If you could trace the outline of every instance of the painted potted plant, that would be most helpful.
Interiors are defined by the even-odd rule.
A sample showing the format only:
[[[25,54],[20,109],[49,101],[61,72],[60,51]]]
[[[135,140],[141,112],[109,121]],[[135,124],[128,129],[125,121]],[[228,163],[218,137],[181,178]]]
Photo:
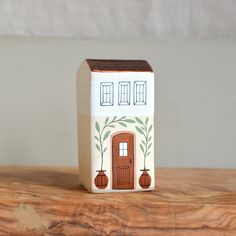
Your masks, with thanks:
[[[144,165],[143,169],[141,169],[142,173],[139,179],[139,185],[143,188],[149,188],[151,184],[151,178],[149,174],[148,173],[149,169],[146,168],[146,159],[151,153],[150,149],[152,145],[152,137],[150,134],[153,127],[153,126],[154,125],[150,124],[148,116],[143,122],[140,118],[136,117],[135,119],[139,124],[140,125],[135,127],[138,132],[143,136],[143,139],[141,140],[140,147],[141,150],[143,155]]]
[[[107,186],[109,181],[107,175],[105,174],[106,170],[103,169],[104,155],[107,150],[107,145],[106,147],[104,143],[111,133],[111,129],[115,127],[116,123],[124,127],[128,127],[126,123],[136,123],[132,119],[128,119],[124,116],[120,118],[117,118],[116,116],[109,120],[109,117],[106,118],[103,126],[100,127],[100,126],[97,120],[95,123],[95,127],[98,135],[94,136],[94,137],[97,142],[95,145],[97,150],[99,151],[101,159],[101,166],[100,170],[97,170],[98,174],[95,178],[94,182],[97,188],[101,189],[105,189]]]

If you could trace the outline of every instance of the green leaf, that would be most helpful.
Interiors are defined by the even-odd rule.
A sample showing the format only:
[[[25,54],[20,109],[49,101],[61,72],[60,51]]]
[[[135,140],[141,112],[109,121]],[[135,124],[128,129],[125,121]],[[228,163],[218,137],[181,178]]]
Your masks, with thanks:
[[[99,138],[96,136],[94,136],[95,139],[100,142]]]
[[[149,120],[149,117],[147,117],[145,121],[146,126]]]
[[[97,143],[96,146],[96,147],[99,152],[100,152],[100,147]]]
[[[135,123],[135,121],[131,119],[125,119],[124,121],[128,123]]]
[[[145,155],[147,156],[150,155],[151,152],[149,152]]]
[[[98,122],[96,120],[95,126],[97,131],[100,132],[100,127]]]
[[[107,148],[106,146],[103,152],[105,153],[107,149]]]
[[[122,120],[126,118],[126,116],[124,116],[119,119]]]
[[[105,121],[105,125],[108,123],[109,117],[107,117]]]
[[[103,141],[108,138],[109,134],[110,136],[111,131],[107,131],[104,136],[103,139]]]
[[[139,133],[144,134],[142,130],[137,126],[135,126],[136,129]]]
[[[152,137],[151,135],[148,139],[149,142],[152,138]]]
[[[152,145],[152,143],[150,143],[147,148],[148,150]]]
[[[114,116],[112,121],[115,121],[117,117],[115,116]]]
[[[149,134],[152,129],[153,125],[150,125],[149,130],[148,128],[148,132]]]
[[[128,126],[126,124],[122,122],[118,122],[121,126],[126,127]]]
[[[141,141],[144,146],[145,146],[145,142],[143,140]]]
[[[140,147],[143,153],[144,153],[144,149],[141,143],[140,146]]]
[[[107,127],[115,128],[115,125],[110,125]]]
[[[143,126],[140,128],[143,128],[141,129],[145,131],[145,129]]]
[[[142,120],[137,117],[135,117],[136,121],[141,124],[143,125],[144,124]]]

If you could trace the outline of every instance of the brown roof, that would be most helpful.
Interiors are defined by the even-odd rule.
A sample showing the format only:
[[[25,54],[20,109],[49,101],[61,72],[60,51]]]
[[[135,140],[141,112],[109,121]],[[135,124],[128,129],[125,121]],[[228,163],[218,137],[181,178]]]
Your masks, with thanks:
[[[143,72],[153,72],[152,68],[146,60],[116,60],[96,59],[86,59],[87,62],[92,72],[93,71],[98,71],[96,72],[102,71],[106,72],[117,71],[124,71]]]

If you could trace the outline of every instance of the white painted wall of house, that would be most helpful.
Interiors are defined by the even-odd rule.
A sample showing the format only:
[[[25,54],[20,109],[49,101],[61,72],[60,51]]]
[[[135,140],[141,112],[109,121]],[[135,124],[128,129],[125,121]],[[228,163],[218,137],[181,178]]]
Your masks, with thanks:
[[[112,73],[108,72],[102,73],[94,73],[93,71],[91,78],[91,84],[92,82],[91,91],[91,116],[97,117],[112,116],[153,116],[154,112],[154,73],[148,72],[120,72]],[[113,96],[114,100],[113,102],[113,106],[100,106],[100,86],[102,82],[113,82]],[[135,81],[146,81],[146,105],[134,105],[134,85]],[[130,82],[130,93],[131,91],[130,100],[130,105],[118,105],[118,83],[122,81],[126,81]]]

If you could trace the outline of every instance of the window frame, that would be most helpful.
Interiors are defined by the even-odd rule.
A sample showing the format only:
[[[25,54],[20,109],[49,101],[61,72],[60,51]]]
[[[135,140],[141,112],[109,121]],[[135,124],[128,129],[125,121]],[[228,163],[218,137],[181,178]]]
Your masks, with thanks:
[[[114,83],[112,82],[101,82],[100,87],[100,105],[103,106],[113,106],[114,102]],[[104,90],[106,86],[106,90],[109,86],[110,91],[108,94],[107,89],[105,94]],[[108,96],[109,96],[109,99],[106,98],[105,100],[105,96]],[[110,100],[108,101],[106,100]]]
[[[126,141],[121,141],[123,142],[119,142],[119,148],[118,146],[119,150],[119,157],[123,158],[128,157],[128,142]]]
[[[130,93],[131,85],[130,81],[120,81],[118,84],[118,105],[124,106],[126,105],[130,105]],[[125,92],[122,92],[123,88],[122,90],[123,85],[125,89]],[[123,101],[124,95],[126,99],[126,101]],[[126,90],[127,88],[127,92]]]
[[[134,81],[134,87],[133,92],[134,96],[133,100],[134,98],[134,105],[146,105],[147,101],[147,81]],[[143,85],[144,86],[142,91],[140,93],[140,86],[139,88],[136,86],[141,85]],[[140,96],[142,96],[142,101],[140,101]],[[139,100],[138,98],[139,95]]]

